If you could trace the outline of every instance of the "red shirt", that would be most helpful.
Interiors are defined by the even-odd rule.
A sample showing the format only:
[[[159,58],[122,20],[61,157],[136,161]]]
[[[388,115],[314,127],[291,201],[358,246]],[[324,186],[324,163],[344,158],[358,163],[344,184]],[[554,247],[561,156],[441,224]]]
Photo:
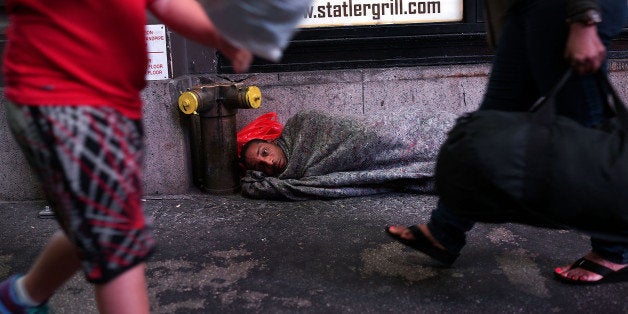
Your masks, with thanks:
[[[145,74],[148,61],[145,38],[146,8],[150,0],[8,0],[6,5],[9,16],[9,26],[6,33],[8,41],[5,47],[3,70],[5,82],[5,96],[13,102],[28,105],[78,105],[111,106],[130,118],[140,118],[142,103],[140,92],[145,86]]]

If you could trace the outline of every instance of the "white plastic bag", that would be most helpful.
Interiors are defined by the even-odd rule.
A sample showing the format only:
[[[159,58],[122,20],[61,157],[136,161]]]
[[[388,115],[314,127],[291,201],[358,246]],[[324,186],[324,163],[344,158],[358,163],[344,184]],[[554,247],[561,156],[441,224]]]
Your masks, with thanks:
[[[220,33],[233,44],[249,50],[255,55],[274,62],[279,61],[285,49],[296,30],[295,28],[303,19],[311,0],[200,0],[204,8]]]

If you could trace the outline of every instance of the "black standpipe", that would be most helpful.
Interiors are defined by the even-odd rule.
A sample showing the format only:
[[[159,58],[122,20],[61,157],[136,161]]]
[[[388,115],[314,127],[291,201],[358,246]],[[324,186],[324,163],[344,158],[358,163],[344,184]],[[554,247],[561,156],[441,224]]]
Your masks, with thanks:
[[[260,107],[262,98],[260,89],[256,86],[243,86],[236,84],[195,85],[181,94],[178,100],[179,109],[190,118],[190,138],[192,157],[192,176],[194,184],[202,190],[212,194],[231,194],[239,191],[240,183],[237,150],[236,114],[239,109],[255,109]]]

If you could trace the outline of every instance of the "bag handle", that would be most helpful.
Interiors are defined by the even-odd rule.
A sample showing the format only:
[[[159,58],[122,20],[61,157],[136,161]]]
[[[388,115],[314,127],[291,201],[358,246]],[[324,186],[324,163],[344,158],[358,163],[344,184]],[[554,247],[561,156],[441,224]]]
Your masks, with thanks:
[[[598,78],[604,85],[608,90],[605,99],[605,103],[607,108],[613,113],[614,113],[621,126],[628,131],[628,109],[613,87],[607,75],[599,71],[598,74]]]
[[[596,80],[601,83],[600,90],[603,95],[605,108],[610,110],[617,118],[624,130],[628,131],[628,110],[609,80],[608,75],[601,71],[596,71]],[[555,99],[557,94],[567,81],[573,74],[573,71],[570,67],[563,75],[558,82],[546,95],[542,96],[533,104],[529,110],[529,112],[536,112],[536,120],[543,122],[551,123],[556,111]]]
[[[539,110],[544,104],[551,109],[553,109],[552,112],[555,112],[555,97],[558,92],[564,85],[571,76],[573,72],[572,68],[569,68],[563,75],[556,85],[549,91],[547,95],[542,96],[533,104],[529,110],[531,112],[535,112]]]

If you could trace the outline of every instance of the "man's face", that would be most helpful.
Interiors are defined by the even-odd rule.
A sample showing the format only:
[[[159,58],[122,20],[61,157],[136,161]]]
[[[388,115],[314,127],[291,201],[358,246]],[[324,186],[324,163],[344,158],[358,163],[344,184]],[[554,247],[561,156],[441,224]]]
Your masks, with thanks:
[[[257,142],[250,145],[244,155],[245,166],[247,169],[259,171],[263,172],[266,176],[277,176],[285,169],[287,161],[284,152],[279,146],[272,142]]]

